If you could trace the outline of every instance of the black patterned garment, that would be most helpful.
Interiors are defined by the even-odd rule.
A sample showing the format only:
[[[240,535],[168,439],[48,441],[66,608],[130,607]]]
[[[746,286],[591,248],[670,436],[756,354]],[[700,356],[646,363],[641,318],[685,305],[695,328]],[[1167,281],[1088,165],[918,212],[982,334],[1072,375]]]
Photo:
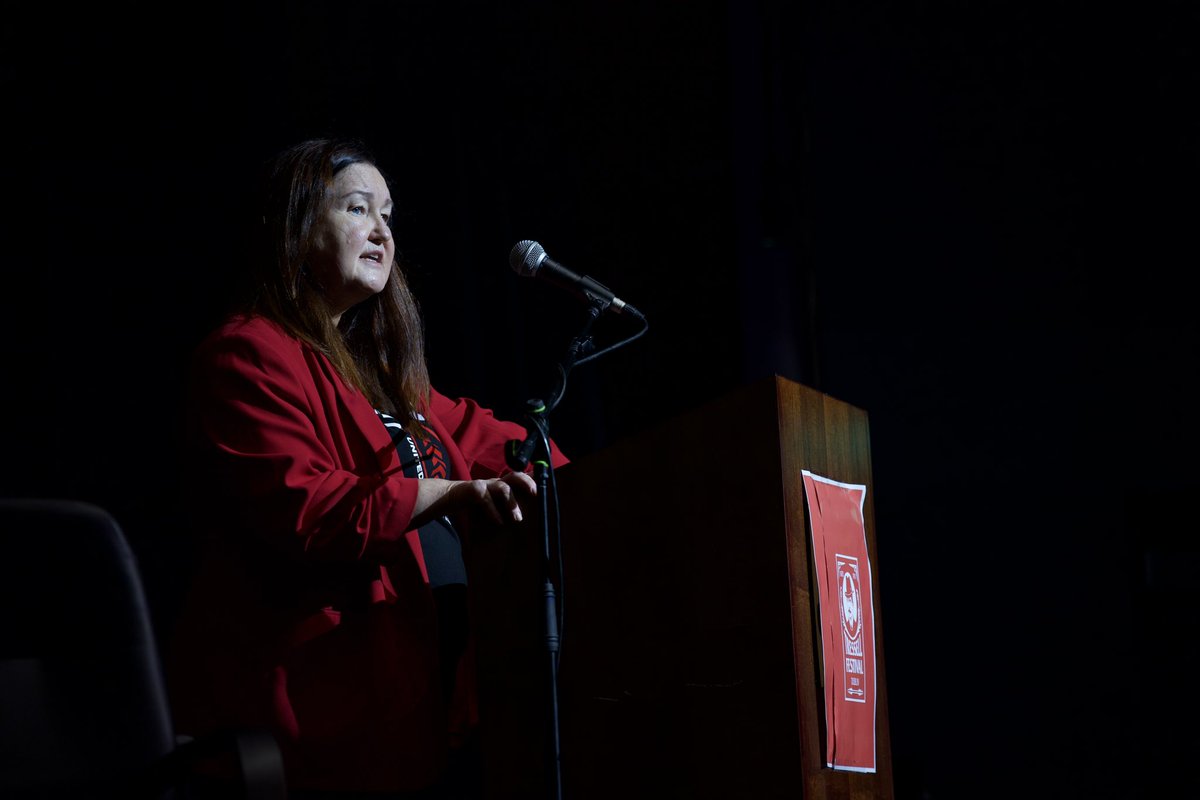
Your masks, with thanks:
[[[427,434],[419,443],[392,415],[376,410],[398,450],[403,474],[410,478],[449,478],[449,468],[446,452],[434,433],[424,423],[424,417],[416,416]],[[418,531],[431,584],[435,588],[449,584],[466,584],[467,580],[459,536],[448,518],[440,517],[421,526]]]
[[[444,516],[419,526],[418,533],[437,609],[439,630],[440,673],[444,695],[448,703],[453,693],[459,660],[465,649],[468,635],[466,571],[460,537],[449,519]],[[418,413],[417,419],[426,433],[418,443],[392,415],[376,410],[398,450],[403,474],[412,479],[449,478],[449,464],[443,445]]]

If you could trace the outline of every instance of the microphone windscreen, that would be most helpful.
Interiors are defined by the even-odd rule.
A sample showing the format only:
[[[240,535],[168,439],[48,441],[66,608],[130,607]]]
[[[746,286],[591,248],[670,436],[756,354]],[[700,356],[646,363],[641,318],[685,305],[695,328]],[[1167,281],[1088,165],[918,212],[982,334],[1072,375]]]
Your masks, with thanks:
[[[544,249],[538,242],[530,240],[522,240],[515,245],[510,252],[509,259],[510,265],[514,271],[524,276],[534,276],[546,256]]]

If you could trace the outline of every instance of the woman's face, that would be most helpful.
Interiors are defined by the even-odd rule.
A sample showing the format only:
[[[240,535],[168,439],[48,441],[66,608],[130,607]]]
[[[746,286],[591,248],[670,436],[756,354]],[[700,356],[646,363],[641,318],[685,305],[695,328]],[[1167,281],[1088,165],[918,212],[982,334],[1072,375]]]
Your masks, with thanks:
[[[392,202],[385,179],[373,165],[356,163],[343,169],[335,178],[331,204],[314,226],[309,264],[334,312],[335,325],[346,310],[383,290],[390,275],[394,256],[394,244],[388,224],[392,210]]]

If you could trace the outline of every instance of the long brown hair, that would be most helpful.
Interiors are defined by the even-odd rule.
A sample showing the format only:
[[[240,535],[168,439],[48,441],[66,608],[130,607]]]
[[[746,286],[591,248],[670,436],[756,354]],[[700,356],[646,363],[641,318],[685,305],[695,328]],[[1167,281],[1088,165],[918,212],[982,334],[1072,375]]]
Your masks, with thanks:
[[[309,267],[314,225],[332,203],[334,178],[343,169],[358,162],[379,168],[361,141],[338,139],[311,139],[289,147],[272,159],[263,175],[260,239],[254,261],[253,292],[247,311],[270,319],[327,357],[348,384],[362,393],[377,409],[388,412],[414,432],[419,432],[411,413],[425,408],[431,391],[425,357],[423,324],[417,303],[407,284],[397,254],[384,290],[342,313],[339,325],[333,325],[332,312]]]

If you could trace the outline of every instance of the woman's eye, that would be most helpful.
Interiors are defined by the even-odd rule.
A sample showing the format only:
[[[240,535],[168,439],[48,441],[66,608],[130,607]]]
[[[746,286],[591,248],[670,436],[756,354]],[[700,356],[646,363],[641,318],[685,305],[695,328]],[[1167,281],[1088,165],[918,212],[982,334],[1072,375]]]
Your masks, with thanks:
[[[391,215],[390,213],[385,213],[381,215],[382,218],[385,223],[390,223]]]
[[[365,206],[359,205],[354,205],[349,208],[350,213],[357,214],[361,215],[366,213],[366,209]]]

